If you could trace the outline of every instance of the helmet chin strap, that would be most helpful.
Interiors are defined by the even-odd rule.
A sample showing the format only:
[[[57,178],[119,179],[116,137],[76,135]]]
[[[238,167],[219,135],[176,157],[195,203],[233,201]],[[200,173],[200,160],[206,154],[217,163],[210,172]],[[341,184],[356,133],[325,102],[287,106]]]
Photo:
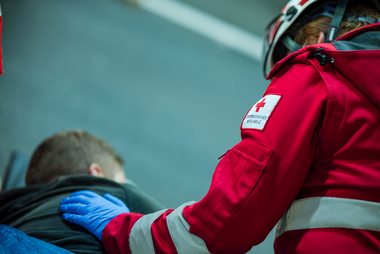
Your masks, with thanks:
[[[326,42],[329,43],[336,39],[338,34],[338,30],[346,9],[347,3],[350,0],[339,0],[335,9],[334,16],[330,25],[330,27],[327,35]]]

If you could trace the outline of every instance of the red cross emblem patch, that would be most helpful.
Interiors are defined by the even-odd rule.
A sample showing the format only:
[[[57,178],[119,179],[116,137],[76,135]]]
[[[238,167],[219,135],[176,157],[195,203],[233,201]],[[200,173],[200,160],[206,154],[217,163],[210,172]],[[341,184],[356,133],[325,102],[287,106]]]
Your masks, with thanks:
[[[260,108],[265,106],[266,102],[265,104],[265,98],[264,98],[253,106],[256,107],[256,111],[254,112],[259,112]]]
[[[267,95],[262,98],[255,104],[253,106],[247,114],[243,120],[241,128],[244,129],[250,129],[263,130],[268,120],[275,108],[279,101],[281,97],[281,95]]]

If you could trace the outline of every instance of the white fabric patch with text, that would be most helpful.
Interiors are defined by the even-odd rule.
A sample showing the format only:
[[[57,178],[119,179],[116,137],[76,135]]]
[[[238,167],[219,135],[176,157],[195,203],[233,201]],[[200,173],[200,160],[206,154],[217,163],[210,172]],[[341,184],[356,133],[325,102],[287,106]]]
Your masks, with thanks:
[[[262,98],[255,104],[253,106],[248,113],[243,121],[242,125],[242,129],[252,129],[263,130],[268,120],[274,109],[278,103],[281,97],[280,95],[267,95]]]

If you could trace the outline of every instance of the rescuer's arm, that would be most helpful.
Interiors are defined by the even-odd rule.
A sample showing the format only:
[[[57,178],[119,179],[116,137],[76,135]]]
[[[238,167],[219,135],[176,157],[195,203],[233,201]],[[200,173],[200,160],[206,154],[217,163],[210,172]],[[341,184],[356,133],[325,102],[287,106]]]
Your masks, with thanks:
[[[279,79],[274,79],[264,95],[265,101],[260,100],[247,115],[241,127],[242,141],[227,153],[217,166],[209,192],[202,200],[190,207],[184,209],[183,214],[190,227],[190,232],[204,239],[210,253],[245,253],[253,246],[262,242],[297,196],[304,183],[314,158],[319,155],[316,146],[319,138],[318,131],[323,123],[326,110],[327,96],[326,88],[319,75],[312,66],[304,65],[295,65]],[[270,113],[259,114],[265,107],[261,103],[273,103],[273,110],[269,106]],[[260,123],[253,121],[262,118]],[[262,128],[263,120],[267,122]]]
[[[262,242],[296,197],[304,182],[316,152],[315,149],[318,137],[318,130],[323,121],[326,105],[326,89],[317,72],[309,65],[294,65],[288,72],[283,72],[281,79],[275,78],[267,90],[263,99],[256,103],[245,119],[241,129],[242,141],[226,153],[216,168],[209,191],[201,201],[184,205],[174,210],[165,210],[144,216],[139,214],[125,213],[118,215],[107,224],[103,231],[102,240],[107,253],[132,253],[136,254],[165,253],[246,253],[252,246]]]
[[[262,129],[246,128],[252,126],[261,127],[247,123],[241,129],[242,141],[226,153],[216,168],[209,191],[201,201],[193,204],[186,204],[174,210],[162,211],[142,217],[136,214],[122,214],[113,219],[104,229],[103,243],[108,253],[132,253],[136,254],[163,253],[245,253],[253,246],[262,242],[296,197],[306,178],[316,152],[315,149],[318,137],[317,133],[323,120],[326,109],[326,88],[315,69],[309,65],[297,65],[282,75],[281,79],[274,79],[264,95],[275,95],[280,97],[271,97],[269,103],[275,104]],[[260,110],[266,107],[262,104],[255,104]],[[260,119],[257,113],[252,119]],[[265,113],[261,118],[265,121]]]

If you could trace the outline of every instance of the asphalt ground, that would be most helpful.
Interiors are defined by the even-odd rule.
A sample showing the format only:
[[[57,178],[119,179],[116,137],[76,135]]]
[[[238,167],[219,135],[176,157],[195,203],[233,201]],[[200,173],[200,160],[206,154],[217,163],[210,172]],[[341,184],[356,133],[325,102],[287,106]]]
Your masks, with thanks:
[[[240,141],[240,124],[249,108],[260,99],[268,83],[263,76],[259,62],[141,9],[121,1],[101,0],[34,0],[2,0],[4,72],[0,77],[0,174],[5,167],[12,150],[17,150],[27,155],[45,138],[61,130],[83,129],[106,140],[119,152],[126,162],[125,173],[142,189],[169,207],[174,208],[190,200],[199,200],[206,194],[219,156]],[[218,0],[219,7],[212,8],[213,1],[182,0],[185,2],[254,33],[263,30],[273,11],[269,2],[262,3],[268,7],[268,11],[262,11],[252,3],[260,1],[233,1],[242,14],[222,16],[226,9],[230,10],[232,1]],[[254,248],[250,253],[273,253],[273,231],[262,244]],[[248,16],[260,17],[255,23],[243,21]],[[275,2],[272,7],[276,9],[283,6]],[[249,15],[249,5],[251,9],[255,15]]]

